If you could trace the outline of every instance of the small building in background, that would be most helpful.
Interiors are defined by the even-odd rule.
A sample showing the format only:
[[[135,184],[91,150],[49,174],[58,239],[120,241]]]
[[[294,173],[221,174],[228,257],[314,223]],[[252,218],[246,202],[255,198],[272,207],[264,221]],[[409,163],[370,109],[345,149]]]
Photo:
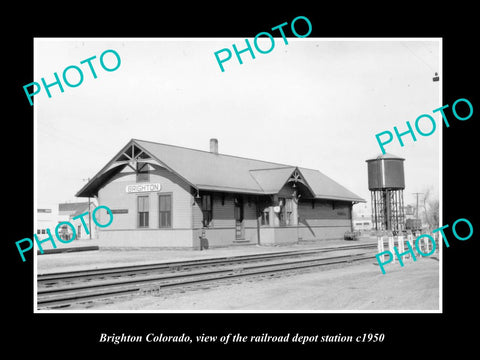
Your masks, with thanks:
[[[409,204],[404,207],[405,215],[406,219],[413,218],[417,217],[416,216],[416,207],[413,205],[412,205]]]
[[[360,219],[354,219],[353,221],[353,225],[354,231],[367,231],[372,230],[372,223],[371,219],[367,218],[364,218]]]
[[[85,215],[83,218],[85,221],[86,225],[90,230],[88,235],[80,219],[72,220],[76,217],[84,213],[91,213],[96,206],[93,201],[88,202],[67,202],[58,204],[59,222],[64,221],[70,222],[71,224],[75,225],[76,239],[95,239],[97,235],[97,227],[92,218],[89,219],[89,215]],[[73,235],[71,228],[65,224],[59,229],[59,233],[62,239],[67,241],[71,239]]]
[[[54,236],[54,231],[59,221],[58,206],[57,204],[48,204],[42,203],[37,206],[36,213],[36,227],[35,232],[38,238],[42,239],[48,236],[47,229],[50,229],[50,231]]]
[[[94,202],[90,200],[90,206],[88,201],[86,202],[68,202],[57,204],[51,203],[45,204],[47,203],[38,204],[36,211],[36,226],[35,233],[39,240],[44,239],[48,237],[47,229],[49,229],[54,239],[56,239],[55,229],[56,229],[59,223],[68,222],[75,226],[76,235],[76,239],[95,239],[97,235],[97,227],[91,218],[89,222],[89,216],[85,214],[84,218],[87,228],[91,222],[91,235],[86,232],[82,224],[80,219],[72,220],[77,216],[89,211],[89,207],[93,211],[96,206]],[[73,236],[73,232],[70,226],[66,224],[62,224],[58,229],[58,234],[61,239],[65,241],[71,240]]]

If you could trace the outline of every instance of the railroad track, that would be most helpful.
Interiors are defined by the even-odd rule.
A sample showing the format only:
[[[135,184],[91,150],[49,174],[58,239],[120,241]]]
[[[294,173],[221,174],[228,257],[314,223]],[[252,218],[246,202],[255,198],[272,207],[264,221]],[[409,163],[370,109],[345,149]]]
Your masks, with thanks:
[[[209,259],[184,261],[156,264],[129,266],[101,269],[38,275],[37,294],[37,305],[39,309],[57,307],[99,299],[131,294],[153,289],[158,290],[170,289],[226,280],[278,274],[322,266],[349,263],[373,258],[373,252],[365,252],[333,256],[324,256],[328,252],[342,250],[367,250],[376,248],[374,244],[363,244],[332,248],[328,248],[288,251],[265,254],[259,254]]]
[[[91,280],[96,278],[100,278],[104,279],[108,277],[130,276],[140,274],[151,273],[155,271],[162,272],[167,272],[192,269],[204,267],[220,266],[261,261],[274,259],[289,258],[297,256],[314,255],[320,253],[343,250],[373,249],[376,248],[376,244],[361,244],[359,245],[350,245],[339,247],[330,247],[316,248],[304,250],[293,250],[262,254],[257,254],[226,257],[221,257],[210,259],[202,259],[183,261],[168,262],[152,264],[136,265],[86,270],[40,274],[37,275],[37,283],[39,287],[43,286],[47,287],[80,280]]]

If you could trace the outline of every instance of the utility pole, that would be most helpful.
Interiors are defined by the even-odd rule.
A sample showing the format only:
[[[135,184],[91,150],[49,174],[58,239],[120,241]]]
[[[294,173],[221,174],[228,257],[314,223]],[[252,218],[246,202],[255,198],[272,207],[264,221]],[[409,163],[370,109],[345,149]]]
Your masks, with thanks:
[[[414,193],[412,194],[416,195],[416,219],[419,219],[419,211],[418,213],[419,205],[419,195],[422,194],[422,195],[425,193],[421,193],[417,192],[418,193]]]
[[[89,237],[90,241],[92,239],[91,222],[91,198],[89,195],[88,199],[88,203],[89,211],[88,209],[89,217]],[[89,182],[90,180],[90,178],[86,178],[88,179],[82,179],[82,181],[85,181]]]

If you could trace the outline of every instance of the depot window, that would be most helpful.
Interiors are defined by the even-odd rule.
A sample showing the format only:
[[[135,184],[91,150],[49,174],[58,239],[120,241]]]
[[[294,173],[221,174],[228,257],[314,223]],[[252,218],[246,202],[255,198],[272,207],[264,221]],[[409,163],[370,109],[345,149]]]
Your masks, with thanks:
[[[147,196],[140,196],[137,198],[138,204],[137,203],[138,213],[138,227],[141,228],[145,228],[149,226],[149,197]]]
[[[142,182],[149,182],[150,180],[150,176],[147,164],[142,164],[138,169],[136,175],[136,181],[137,183]]]
[[[209,195],[202,195],[201,202],[201,207],[203,215],[203,226],[207,228],[210,224],[212,220],[212,202],[211,195],[207,194]]]
[[[270,225],[270,207],[264,209],[261,215],[261,224],[262,226],[266,226]]]
[[[172,220],[171,222],[172,214],[172,198],[171,194],[163,195],[159,195],[159,227],[162,228],[170,228],[171,226]]]

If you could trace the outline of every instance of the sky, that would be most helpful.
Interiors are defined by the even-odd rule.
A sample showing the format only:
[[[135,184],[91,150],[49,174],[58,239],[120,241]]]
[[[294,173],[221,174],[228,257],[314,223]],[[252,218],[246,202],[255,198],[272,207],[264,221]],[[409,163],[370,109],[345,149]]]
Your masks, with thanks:
[[[441,80],[441,40],[436,38],[375,39],[309,38],[288,38],[288,45],[280,38],[275,38],[275,46],[269,54],[261,54],[254,49],[255,59],[247,52],[242,54],[243,65],[234,56],[223,64],[225,71],[221,71],[213,53],[236,44],[238,49],[245,48],[245,38],[166,39],[162,38],[103,38],[71,39],[35,38],[34,81],[52,83],[56,71],[61,79],[64,68],[74,64],[83,70],[84,80],[77,88],[65,86],[62,94],[57,85],[50,88],[52,97],[48,98],[44,89],[34,97],[36,140],[35,148],[36,186],[35,191],[38,207],[49,206],[63,202],[87,201],[74,196],[88,178],[92,178],[130,139],[134,138],[209,151],[209,138],[218,138],[220,153],[317,169],[369,202],[366,160],[382,153],[374,135],[397,126],[400,131],[407,130],[406,121],[414,125],[418,116],[428,114],[437,120],[437,129],[430,137],[417,136],[416,143],[408,136],[403,137],[406,146],[401,147],[397,140],[386,146],[386,152],[405,158],[405,204],[415,204],[415,193],[431,189],[438,199],[441,183],[439,169],[442,126],[440,115],[431,112],[441,106],[441,82],[433,82],[432,77],[438,72]],[[119,69],[109,72],[103,70],[99,62],[100,54],[109,49],[115,50],[121,58]],[[96,55],[92,63],[98,76],[94,79],[87,65],[79,62]],[[117,61],[110,52],[104,58],[107,67],[114,67]],[[263,49],[268,49],[270,40],[264,38],[258,45]],[[72,83],[78,82],[74,71],[70,70],[67,75]],[[427,133],[431,126],[426,121],[419,126]]]

